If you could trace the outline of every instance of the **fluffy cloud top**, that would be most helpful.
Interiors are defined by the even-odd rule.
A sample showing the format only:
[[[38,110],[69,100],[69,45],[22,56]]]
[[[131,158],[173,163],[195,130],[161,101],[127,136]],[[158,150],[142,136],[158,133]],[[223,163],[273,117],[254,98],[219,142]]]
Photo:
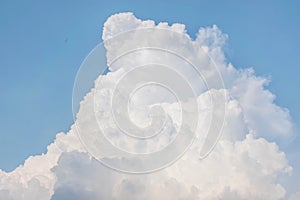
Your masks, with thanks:
[[[105,22],[102,35],[104,41],[108,41],[122,32],[145,28],[167,29],[182,35],[182,40],[174,40],[173,36],[157,35],[150,39],[161,46],[171,46],[178,49],[181,54],[200,63],[208,63],[207,76],[213,84],[217,74],[210,74],[210,64],[194,49],[201,48],[213,59],[225,82],[225,89],[215,87],[208,90],[203,89],[203,82],[197,82],[192,72],[183,67],[180,71],[188,76],[197,91],[196,99],[199,107],[204,109],[209,106],[208,92],[218,94],[224,91],[229,97],[225,103],[226,112],[222,136],[212,152],[204,160],[199,160],[199,148],[203,138],[199,138],[177,162],[166,168],[154,173],[139,175],[124,174],[110,169],[103,165],[89,154],[80,142],[75,124],[68,133],[59,133],[53,143],[49,145],[47,153],[42,155],[29,157],[23,165],[8,173],[0,170],[0,199],[28,200],[37,199],[92,199],[202,199],[206,200],[223,199],[281,199],[286,197],[286,189],[278,180],[278,176],[287,176],[293,171],[284,154],[275,142],[286,138],[290,138],[293,133],[293,127],[288,110],[274,104],[274,95],[264,88],[270,81],[262,77],[255,76],[253,69],[239,70],[226,61],[223,48],[228,36],[224,34],[215,26],[200,29],[194,42],[187,34],[184,25],[180,24],[169,25],[165,23],[156,24],[152,20],[143,21],[137,18],[131,13],[121,13],[112,16]],[[95,95],[101,99],[96,105],[103,111],[102,119],[107,120],[105,124],[111,140],[129,151],[155,151],[164,142],[168,141],[173,135],[167,134],[158,141],[155,140],[146,145],[140,145],[130,142],[121,143],[122,137],[110,123],[112,119],[105,114],[111,99],[110,93],[116,85],[118,80],[132,67],[132,59],[141,64],[146,63],[154,59],[159,59],[170,63],[178,61],[150,51],[141,51],[114,62],[114,58],[120,53],[136,48],[148,42],[147,37],[139,32],[132,38],[121,38],[122,43],[104,43],[107,51],[107,59],[111,72],[98,78],[104,83],[103,87],[97,89],[97,80],[94,88],[85,97],[81,104],[76,122],[80,124],[81,131],[89,132],[93,125],[89,123],[90,107],[94,105],[93,99]],[[181,121],[178,112],[178,108],[171,97],[161,98],[164,91],[156,91],[155,95],[148,92],[142,92],[134,99],[135,103],[154,104],[161,104],[170,117],[166,130],[176,130]],[[143,113],[136,112],[136,123],[143,124],[149,123],[143,120]],[[206,115],[200,120],[200,130],[207,130]]]

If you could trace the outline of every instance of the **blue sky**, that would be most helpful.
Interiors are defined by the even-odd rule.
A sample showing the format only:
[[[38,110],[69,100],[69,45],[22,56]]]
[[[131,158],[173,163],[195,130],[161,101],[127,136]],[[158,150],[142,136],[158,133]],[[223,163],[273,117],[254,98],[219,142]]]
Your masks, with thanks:
[[[296,1],[253,1],[249,2],[235,1],[192,1],[163,1],[159,0],[149,1],[140,0],[102,1],[60,1],[0,1],[0,93],[0,169],[11,170],[23,162],[28,156],[39,154],[46,151],[46,146],[53,141],[56,133],[68,130],[73,121],[72,112],[72,88],[76,73],[81,63],[85,57],[101,40],[102,25],[111,14],[128,11],[134,12],[136,16],[142,19],[152,19],[158,21],[178,22],[186,24],[188,32],[191,36],[195,35],[199,27],[216,24],[221,30],[229,35],[229,42],[227,48],[228,60],[238,68],[253,67],[258,75],[271,77],[272,81],[269,87],[277,96],[276,103],[289,109],[296,124],[300,125],[300,97],[299,90],[300,58],[299,41],[300,29],[300,4]]]

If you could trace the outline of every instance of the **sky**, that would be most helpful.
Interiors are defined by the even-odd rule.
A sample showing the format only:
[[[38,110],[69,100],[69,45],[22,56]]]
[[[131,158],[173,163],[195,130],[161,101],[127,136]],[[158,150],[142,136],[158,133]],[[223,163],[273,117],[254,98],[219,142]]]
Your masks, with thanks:
[[[85,57],[96,45],[102,41],[102,27],[107,18],[113,14],[121,12],[133,12],[137,18],[144,20],[150,19],[156,22],[182,23],[186,25],[187,31],[192,38],[196,37],[199,27],[206,27],[215,24],[225,33],[229,35],[228,44],[224,47],[227,58],[235,67],[242,68],[254,67],[257,76],[270,77],[271,83],[267,88],[277,96],[275,101],[279,106],[288,108],[297,129],[300,123],[300,96],[298,92],[300,68],[299,44],[300,24],[299,3],[295,1],[286,2],[280,1],[254,1],[250,2],[230,1],[226,3],[217,1],[136,1],[62,1],[29,1],[25,2],[9,1],[1,1],[0,6],[0,87],[1,91],[0,106],[0,169],[11,171],[21,164],[31,155],[36,155],[46,152],[46,148],[54,139],[56,134],[61,131],[68,132],[73,121],[72,105],[72,91],[76,73]],[[283,144],[287,152],[299,148],[299,138],[292,144]],[[290,157],[297,156],[291,152]]]

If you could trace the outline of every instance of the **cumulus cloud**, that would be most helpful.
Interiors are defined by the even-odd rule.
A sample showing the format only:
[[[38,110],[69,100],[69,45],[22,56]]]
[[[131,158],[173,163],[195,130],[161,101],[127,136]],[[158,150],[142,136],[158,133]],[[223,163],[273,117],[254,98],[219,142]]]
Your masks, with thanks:
[[[55,141],[48,146],[46,154],[31,157],[26,160],[23,165],[8,173],[0,170],[0,199],[53,199],[150,199],[202,199],[206,200],[229,199],[281,199],[286,197],[286,189],[278,180],[278,176],[287,176],[293,171],[287,160],[285,153],[280,150],[276,142],[291,137],[293,133],[293,127],[288,110],[277,106],[274,102],[275,96],[264,87],[269,83],[268,79],[256,76],[253,69],[239,70],[226,61],[223,48],[228,38],[216,25],[206,28],[200,28],[197,37],[194,41],[188,36],[184,25],[178,24],[156,23],[150,20],[143,21],[137,18],[131,13],[121,13],[112,16],[105,22],[102,35],[107,53],[107,63],[111,72],[105,75],[99,76],[97,80],[101,79],[102,87],[97,87],[99,82],[95,81],[95,86],[85,97],[81,103],[76,122],[82,132],[89,133],[96,125],[91,122],[91,109],[94,105],[94,96],[100,100],[95,105],[99,112],[95,115],[103,120],[103,126],[111,142],[129,151],[152,152],[161,148],[173,138],[172,133],[177,130],[181,122],[179,105],[174,102],[174,97],[166,95],[160,89],[151,87],[147,90],[138,92],[133,101],[132,119],[138,124],[146,126],[149,121],[145,120],[145,107],[160,104],[169,117],[162,138],[154,139],[147,143],[136,144],[132,141],[122,137],[112,122],[113,118],[109,113],[109,107],[112,97],[112,92],[121,77],[135,66],[154,61],[172,66],[180,64],[178,70],[188,78],[197,95],[195,99],[201,111],[197,132],[206,131],[208,127],[208,120],[211,115],[209,99],[210,94],[217,96],[224,92],[228,97],[224,103],[226,110],[221,138],[211,153],[204,159],[199,159],[200,148],[205,138],[200,136],[178,161],[170,166],[154,173],[135,175],[123,173],[110,169],[91,156],[78,138],[78,127],[72,125],[69,132],[57,134]],[[149,50],[135,52],[115,61],[116,56],[149,43],[149,40],[154,45],[176,49],[183,56],[204,67],[202,72],[212,87],[207,90],[203,81],[197,80],[193,71],[189,70],[187,64],[171,56]],[[113,42],[108,42],[121,33],[145,28],[169,30],[175,33],[166,35],[162,34],[158,35],[144,32],[135,32],[131,38],[121,36]],[[219,88],[216,79],[218,74],[211,70],[212,65],[217,66],[225,84],[225,88]],[[213,64],[203,56],[199,49],[203,50],[214,62]],[[114,152],[109,155],[97,154],[97,158],[113,156]],[[137,105],[145,105],[141,111]],[[175,34],[180,34],[180,40]]]

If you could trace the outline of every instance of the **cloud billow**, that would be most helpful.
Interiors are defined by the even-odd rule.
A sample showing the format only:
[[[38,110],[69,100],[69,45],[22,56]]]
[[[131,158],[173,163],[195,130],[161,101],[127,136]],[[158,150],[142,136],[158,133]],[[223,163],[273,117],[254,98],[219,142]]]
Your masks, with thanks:
[[[150,20],[143,21],[137,18],[131,13],[121,13],[109,17],[104,25],[102,38],[104,42],[107,64],[110,70],[107,74],[97,77],[92,90],[88,91],[80,105],[75,121],[68,133],[59,133],[53,143],[49,145],[45,154],[28,158],[23,165],[8,173],[0,171],[0,199],[106,199],[202,199],[206,200],[229,199],[279,199],[286,198],[286,188],[278,181],[278,176],[288,176],[292,171],[284,152],[279,149],[277,143],[293,137],[293,127],[288,110],[274,104],[274,95],[264,88],[270,80],[256,76],[253,69],[240,70],[226,61],[223,48],[228,36],[215,26],[200,29],[195,40],[190,39],[183,24],[178,24],[156,23]],[[174,95],[165,95],[166,88],[146,86],[141,90],[136,90],[136,94],[132,99],[133,105],[128,115],[134,122],[142,127],[146,127],[152,122],[146,119],[151,114],[158,119],[157,124],[161,126],[159,119],[165,119],[161,138],[152,137],[152,140],[142,140],[138,143],[120,133],[120,127],[126,130],[126,121],[116,125],[110,109],[113,103],[113,93],[116,86],[122,87],[117,85],[128,72],[135,78],[134,70],[139,70],[135,67],[154,61],[172,66],[186,78],[193,89],[193,93],[184,93],[178,103]],[[205,137],[200,134],[193,142],[191,146],[182,143],[186,150],[180,157],[176,155],[174,162],[155,172],[137,175],[122,172],[132,168],[147,171],[167,163],[157,163],[143,162],[138,168],[134,159],[128,159],[119,161],[113,157],[115,151],[108,151],[102,140],[97,141],[98,134],[91,138],[85,133],[93,133],[93,127],[100,124],[105,132],[104,137],[117,147],[133,153],[150,153],[161,151],[175,140],[174,134],[179,132],[182,122],[190,124],[195,120],[198,124],[192,132],[201,133],[209,132],[212,117],[211,104],[211,96],[215,97],[216,106],[221,102],[225,110],[222,120],[222,133],[212,151],[204,159],[200,159],[200,154],[205,142]],[[167,54],[149,49],[135,52],[122,58],[115,60],[120,53],[129,51],[147,43],[147,38],[161,47],[176,49],[182,56],[202,67],[201,72],[206,80],[200,80],[186,63]],[[184,108],[188,112],[191,104],[200,109],[200,115],[196,120],[188,117],[182,118],[180,113]],[[131,35],[119,35],[122,33],[134,30],[148,30],[159,29],[173,31],[174,35],[154,34],[138,31]],[[221,75],[224,87],[219,84],[217,71]],[[158,110],[147,109],[151,105],[160,105]],[[165,77],[164,83],[172,82],[171,76]],[[114,171],[102,163],[114,166]],[[117,170],[125,163],[127,168]],[[91,115],[96,119],[91,123]],[[218,68],[212,71],[212,65]],[[212,124],[212,129],[219,124]],[[111,40],[119,36],[119,40]],[[205,81],[211,86],[206,87]],[[94,109],[98,112],[91,114]],[[152,136],[146,134],[142,137]],[[176,147],[181,148],[180,143]],[[226,98],[222,99],[225,93]]]

